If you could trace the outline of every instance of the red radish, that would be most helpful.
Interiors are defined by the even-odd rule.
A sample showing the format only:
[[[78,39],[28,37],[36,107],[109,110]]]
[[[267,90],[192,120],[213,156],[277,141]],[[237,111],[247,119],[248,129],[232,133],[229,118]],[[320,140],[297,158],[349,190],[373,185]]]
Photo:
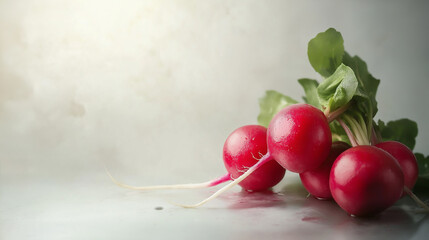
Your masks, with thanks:
[[[289,170],[297,172],[302,172],[314,169],[321,165],[328,155],[332,141],[332,137],[327,119],[322,111],[308,104],[293,104],[283,109],[277,113],[271,121],[268,128],[267,139],[268,151],[259,161],[231,183],[225,186],[206,199],[194,205],[181,205],[179,206],[192,208],[200,206],[213,199],[242,181],[255,171],[268,162],[274,159],[282,166]]]
[[[393,205],[402,195],[404,184],[404,177],[400,166],[396,160],[388,153],[376,147],[372,146],[363,145],[348,149],[338,156],[331,169],[329,182],[332,195],[338,205],[351,215],[362,216],[374,215]]]
[[[248,125],[239,128],[229,135],[224,145],[223,152],[223,156],[224,164],[232,179],[236,179],[240,176],[252,166],[258,162],[259,158],[266,154],[267,150],[266,138],[267,130],[265,127],[257,125]],[[251,191],[259,191],[266,190],[274,186],[281,181],[285,173],[285,169],[279,165],[276,161],[272,160],[262,166],[239,184],[243,189]]]
[[[227,139],[224,145],[223,154],[223,160],[228,173],[220,177],[203,183],[187,184],[169,185],[147,186],[139,187],[127,185],[119,182],[106,170],[113,182],[122,187],[137,190],[179,189],[186,189],[211,187],[234,179],[240,176],[249,168],[259,161],[255,158],[263,155],[267,152],[266,137],[267,128],[257,125],[248,125],[236,129]],[[245,190],[252,191],[261,191],[269,189],[282,180],[286,170],[275,161],[271,161],[256,171],[240,184]]]
[[[379,143],[375,146],[384,150],[393,156],[398,162],[403,172],[405,185],[407,187],[411,190],[414,186],[417,180],[418,176],[418,167],[416,158],[412,151],[405,145],[399,142],[395,141],[388,141]]]
[[[316,169],[300,173],[300,178],[304,186],[310,194],[318,199],[323,200],[327,200],[332,198],[329,186],[329,178],[331,169],[334,162],[339,155],[346,150],[350,148],[350,147],[347,143],[338,141],[339,142],[333,142],[331,148],[330,152],[327,158],[323,163],[323,164]]]
[[[268,136],[267,140],[269,152],[273,158],[289,171],[299,173],[314,169],[320,166],[327,156],[328,156],[332,141],[331,133],[327,119],[323,112],[313,106],[306,104],[294,104],[280,111],[271,121],[268,128]]]
[[[393,156],[398,162],[403,172],[404,176],[404,191],[402,195],[403,196],[406,194],[410,196],[413,200],[427,212],[429,211],[429,207],[422,201],[412,192],[412,188],[413,188],[417,180],[418,176],[418,168],[417,161],[415,156],[409,148],[405,145],[399,142],[395,141],[387,141],[376,144],[376,147],[380,148],[384,150]]]

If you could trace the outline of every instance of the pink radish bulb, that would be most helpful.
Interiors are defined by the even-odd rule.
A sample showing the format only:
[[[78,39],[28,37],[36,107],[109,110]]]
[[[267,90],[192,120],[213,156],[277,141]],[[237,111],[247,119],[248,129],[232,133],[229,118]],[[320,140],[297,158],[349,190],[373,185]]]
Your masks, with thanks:
[[[339,155],[346,150],[350,148],[350,147],[347,143],[338,141],[332,143],[331,149],[327,158],[322,164],[322,165],[317,168],[313,170],[307,171],[299,174],[301,179],[302,183],[309,193],[319,200],[327,200],[332,198],[329,186],[329,178],[331,169],[334,162]]]
[[[323,112],[313,106],[306,104],[294,104],[285,108],[275,115],[269,124],[267,141],[270,154],[276,161],[286,169],[293,172],[300,173],[315,169],[321,165],[328,156],[332,141],[331,133],[327,119]]]
[[[403,171],[404,177],[405,186],[409,188],[409,189],[413,189],[418,177],[418,167],[416,158],[412,151],[405,145],[399,142],[395,141],[388,141],[379,143],[375,146],[384,150],[393,156],[398,162],[401,167],[402,171]]]
[[[339,206],[351,215],[360,216],[366,216],[378,214],[395,203],[402,195],[404,184],[404,176],[400,166],[396,160],[389,154],[383,150],[373,146],[366,146],[362,145],[348,149],[338,156],[331,169],[329,183],[331,192],[334,199]]]
[[[262,156],[266,154],[267,150],[266,136],[267,130],[265,127],[257,125],[249,125],[238,128],[230,134],[225,142],[223,150],[223,156],[224,164],[232,179],[236,179],[240,176],[252,166],[257,163]],[[266,190],[274,186],[281,181],[285,174],[285,169],[272,159],[255,171],[244,180],[239,183],[242,188],[249,191],[261,191]]]

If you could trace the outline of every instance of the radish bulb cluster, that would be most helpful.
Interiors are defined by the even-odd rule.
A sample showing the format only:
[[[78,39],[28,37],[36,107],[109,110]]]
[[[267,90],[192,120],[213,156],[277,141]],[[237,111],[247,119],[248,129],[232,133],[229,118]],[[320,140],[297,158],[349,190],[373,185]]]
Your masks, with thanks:
[[[305,93],[305,104],[301,104],[297,101],[276,91],[267,91],[265,96],[260,100],[261,111],[258,120],[259,124],[268,127],[267,140],[268,151],[260,160],[243,174],[208,198],[194,205],[189,205],[185,207],[195,207],[200,206],[243,181],[255,171],[268,162],[274,160],[288,171],[299,173],[304,186],[317,199],[332,199],[350,215],[363,216],[375,215],[390,207],[405,193],[415,199],[422,207],[427,208],[411,191],[417,178],[418,170],[416,161],[411,151],[394,142],[383,142],[384,138],[403,140],[411,144],[415,139],[408,139],[417,136],[413,131],[413,122],[406,119],[386,123],[375,123],[374,118],[378,110],[375,96],[380,82],[369,73],[365,62],[357,56],[351,56],[345,51],[341,34],[331,27],[326,31],[319,34],[309,42],[307,51],[311,66],[324,77],[322,82],[310,79],[298,79],[299,83],[303,86]],[[332,144],[333,140],[350,143],[353,147],[338,147],[337,143]]]
[[[376,95],[380,81],[369,73],[366,63],[357,56],[352,56],[344,50],[344,41],[341,34],[331,27],[310,40],[307,51],[310,64],[322,77],[322,81],[304,78],[297,80],[305,90],[304,103],[300,103],[292,98],[272,90],[260,99],[259,125],[248,125],[238,128],[229,135],[224,144],[223,151],[223,161],[227,171],[225,175],[203,183],[138,187],[126,185],[119,182],[108,173],[114,182],[123,187],[141,190],[148,190],[174,188],[195,188],[212,187],[230,181],[211,196],[196,204],[180,206],[192,208],[203,205],[238,184],[246,191],[263,191],[271,188],[280,182],[286,171],[298,173],[303,184],[310,194],[321,200],[332,199],[351,216],[369,216],[378,214],[391,206],[403,196],[408,195],[428,212],[429,207],[411,191],[421,177],[429,178],[429,167],[417,160],[412,151],[417,133],[417,124],[409,119],[401,119],[385,123],[380,120],[376,123],[374,119],[378,109]]]

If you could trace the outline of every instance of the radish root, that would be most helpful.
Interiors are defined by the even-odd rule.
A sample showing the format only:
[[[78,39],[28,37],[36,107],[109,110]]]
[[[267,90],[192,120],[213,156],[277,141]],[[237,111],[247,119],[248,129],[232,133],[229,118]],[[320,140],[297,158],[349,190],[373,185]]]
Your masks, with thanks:
[[[209,197],[198,203],[193,205],[187,205],[172,203],[175,205],[186,208],[196,208],[203,205],[204,204],[215,198],[226,191],[230,189],[238,184],[265,163],[271,160],[273,160],[272,156],[268,153],[266,155],[259,160],[256,164],[251,167],[242,175],[236,179],[232,182],[223,187],[217,191]]]
[[[413,193],[409,188],[405,186],[404,189],[404,190],[418,205],[424,209],[424,212],[428,213],[429,211],[429,206],[428,206]]]
[[[151,190],[172,189],[193,189],[210,187],[232,180],[229,173],[226,174],[220,177],[206,182],[200,183],[183,184],[167,185],[144,186],[133,186],[122,183],[115,179],[111,174],[105,166],[105,170],[107,174],[114,183],[119,186],[124,188],[136,190]]]

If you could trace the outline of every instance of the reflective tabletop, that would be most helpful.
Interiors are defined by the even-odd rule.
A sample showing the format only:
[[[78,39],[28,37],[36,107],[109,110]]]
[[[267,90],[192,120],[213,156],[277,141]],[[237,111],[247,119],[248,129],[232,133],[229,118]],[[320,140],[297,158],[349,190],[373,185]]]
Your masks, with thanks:
[[[427,215],[423,214],[408,197],[403,198],[392,207],[377,216],[370,218],[358,218],[350,217],[332,201],[321,201],[308,196],[295,174],[288,173],[283,181],[271,191],[254,193],[244,192],[237,187],[197,209],[186,209],[178,206],[173,203],[194,203],[210,195],[215,189],[174,190],[150,192],[143,192],[120,188],[112,183],[103,172],[86,176],[78,176],[72,181],[53,182],[41,179],[23,180],[3,179],[0,190],[0,239],[178,239],[358,239],[426,239],[429,232],[429,221]]]

